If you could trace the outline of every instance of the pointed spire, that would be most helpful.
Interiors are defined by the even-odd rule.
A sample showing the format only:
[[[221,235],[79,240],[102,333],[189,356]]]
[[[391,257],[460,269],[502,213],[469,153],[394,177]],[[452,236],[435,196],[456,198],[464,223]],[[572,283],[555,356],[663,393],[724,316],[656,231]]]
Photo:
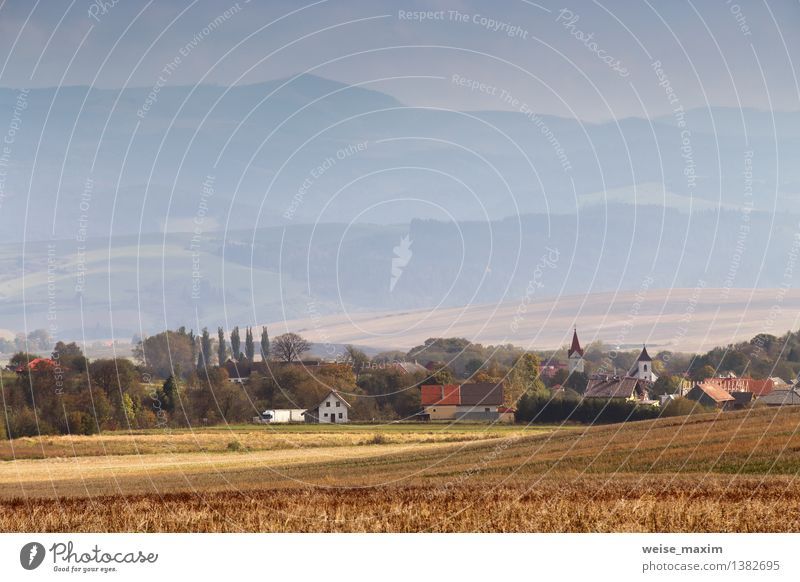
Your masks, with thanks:
[[[579,354],[582,357],[584,354],[584,350],[581,348],[577,334],[577,330],[575,326],[574,328],[572,342],[571,346],[568,351],[568,357],[570,357],[575,353]]]
[[[643,343],[643,348],[637,360],[637,362],[644,361],[652,361],[652,359],[649,355],[646,349],[646,345],[644,344]]]

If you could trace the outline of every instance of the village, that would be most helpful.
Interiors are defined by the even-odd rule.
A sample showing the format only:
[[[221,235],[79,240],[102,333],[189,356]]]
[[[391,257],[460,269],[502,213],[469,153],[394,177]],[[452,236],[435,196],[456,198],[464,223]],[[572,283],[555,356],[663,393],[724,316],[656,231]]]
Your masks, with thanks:
[[[557,382],[551,386],[551,398],[559,398],[569,391],[578,399],[624,403],[645,407],[662,408],[681,399],[695,403],[699,410],[740,410],[754,405],[765,406],[787,406],[800,405],[800,390],[796,381],[791,384],[776,376],[763,379],[739,377],[731,371],[693,382],[687,372],[679,379],[677,391],[656,395],[654,387],[659,378],[653,368],[653,361],[644,344],[633,366],[626,374],[610,373],[594,373],[587,376],[584,391],[577,392]],[[424,384],[419,387],[421,409],[412,420],[423,421],[514,423],[516,409],[508,404],[502,382],[472,382],[441,384]],[[353,409],[344,396],[334,389],[318,404],[310,409],[268,409],[252,420],[258,423],[286,423],[290,422],[341,423],[349,422],[348,410]],[[585,370],[584,352],[575,328],[567,356],[567,364],[552,360],[538,366],[541,377],[554,378],[560,369],[567,371],[567,379],[583,375]],[[407,372],[409,364],[397,362],[392,365]],[[415,361],[410,367],[419,370],[425,370]],[[311,362],[312,365],[325,365],[318,362]]]
[[[645,344],[638,351],[618,352],[596,342],[584,348],[574,327],[569,345],[555,351],[528,351],[512,346],[484,346],[459,338],[432,338],[406,352],[390,352],[370,356],[355,346],[348,346],[335,360],[309,356],[312,344],[296,333],[286,333],[271,339],[265,326],[257,347],[252,328],[244,328],[244,342],[237,326],[227,334],[220,328],[214,340],[205,328],[199,336],[183,328],[146,337],[134,349],[132,358],[88,360],[75,343],[57,342],[49,357],[23,352],[14,353],[4,372],[8,420],[2,431],[9,438],[47,434],[91,434],[128,428],[212,426],[222,423],[285,424],[326,424],[445,423],[501,425],[537,423],[560,424],[567,423],[604,424],[708,412],[800,405],[800,395],[793,366],[800,355],[800,337],[790,332],[782,338],[760,335],[749,342],[692,355],[661,351],[653,357]]]

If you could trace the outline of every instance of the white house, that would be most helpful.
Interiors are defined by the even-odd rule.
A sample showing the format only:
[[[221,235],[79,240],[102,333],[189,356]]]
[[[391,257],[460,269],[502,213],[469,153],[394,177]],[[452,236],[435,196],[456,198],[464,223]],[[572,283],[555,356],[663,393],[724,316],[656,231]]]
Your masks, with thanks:
[[[321,402],[317,406],[307,409],[304,414],[305,422],[310,423],[345,423],[349,422],[349,412],[352,408],[337,391],[331,390]]]

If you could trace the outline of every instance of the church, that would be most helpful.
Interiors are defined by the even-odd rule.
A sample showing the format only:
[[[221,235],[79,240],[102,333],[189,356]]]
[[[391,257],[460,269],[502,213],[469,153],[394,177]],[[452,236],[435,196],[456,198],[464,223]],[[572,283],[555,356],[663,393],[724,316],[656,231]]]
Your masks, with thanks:
[[[644,345],[636,361],[630,371],[624,376],[604,374],[593,374],[590,378],[583,397],[591,398],[621,399],[642,402],[651,402],[649,390],[658,377],[653,370],[653,362],[647,351],[646,345]],[[584,357],[584,350],[581,346],[577,333],[577,328],[574,328],[572,342],[568,352],[568,369],[570,374],[576,372],[583,373],[585,368]]]

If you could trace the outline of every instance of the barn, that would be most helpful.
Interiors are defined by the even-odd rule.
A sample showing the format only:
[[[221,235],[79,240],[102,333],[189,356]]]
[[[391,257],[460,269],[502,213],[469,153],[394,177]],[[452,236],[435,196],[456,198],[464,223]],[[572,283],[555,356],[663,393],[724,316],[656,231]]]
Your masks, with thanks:
[[[736,399],[732,395],[722,388],[714,384],[708,383],[698,383],[687,393],[686,398],[696,402],[704,406],[716,408],[720,410],[731,410],[735,407]]]

